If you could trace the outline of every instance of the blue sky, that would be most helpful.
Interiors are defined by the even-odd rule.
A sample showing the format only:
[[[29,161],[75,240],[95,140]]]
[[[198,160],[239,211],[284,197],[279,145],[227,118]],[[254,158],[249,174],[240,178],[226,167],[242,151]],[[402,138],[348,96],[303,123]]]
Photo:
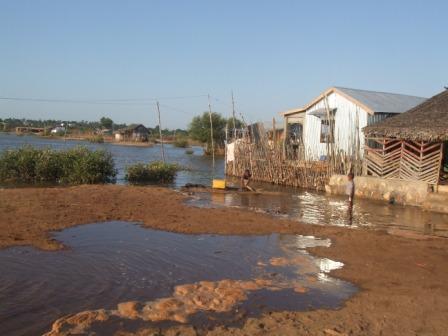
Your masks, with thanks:
[[[234,91],[237,109],[249,121],[269,120],[281,111],[302,105],[332,85],[402,93],[428,97],[442,90],[448,83],[448,39],[446,33],[447,1],[196,1],[135,1],[0,0],[0,97],[15,97],[81,100],[140,99],[160,98],[164,127],[186,127],[193,116],[207,110],[207,93],[212,96],[212,109],[230,116],[230,92]],[[148,125],[157,123],[153,101],[105,104],[0,101],[0,117],[73,119],[97,120],[102,116],[109,116],[117,122],[141,122]],[[176,100],[162,97],[195,96]]]

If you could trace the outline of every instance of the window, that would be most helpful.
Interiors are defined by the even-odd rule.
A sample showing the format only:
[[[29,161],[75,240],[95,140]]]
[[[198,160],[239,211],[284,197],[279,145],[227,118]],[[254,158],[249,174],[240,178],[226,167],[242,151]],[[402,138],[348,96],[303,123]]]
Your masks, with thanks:
[[[322,119],[321,120],[321,127],[320,142],[323,143],[334,143],[334,120]]]

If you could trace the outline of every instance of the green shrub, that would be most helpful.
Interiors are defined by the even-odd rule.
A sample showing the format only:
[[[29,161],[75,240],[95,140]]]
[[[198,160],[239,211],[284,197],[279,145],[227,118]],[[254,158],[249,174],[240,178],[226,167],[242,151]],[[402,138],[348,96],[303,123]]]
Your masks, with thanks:
[[[186,154],[191,155],[195,152],[194,151],[193,149],[187,149],[185,152]]]
[[[23,184],[50,183],[59,184],[83,184],[106,183],[115,182],[116,172],[111,154],[105,151],[93,151],[83,147],[77,147],[62,151],[58,151],[51,149],[39,149],[27,146],[18,149],[5,151],[0,154],[0,183]]]
[[[37,181],[35,182],[41,182],[56,183],[60,180],[63,175],[64,171],[62,161],[62,153],[49,149],[41,150],[39,157],[36,162],[35,174]],[[34,181],[30,181],[28,183],[32,182]]]
[[[35,171],[37,161],[39,157],[39,151],[29,146],[25,146],[17,150],[5,151],[0,155],[0,181],[15,181],[23,183],[30,183],[36,179]]]
[[[174,146],[177,147],[181,148],[185,148],[189,147],[189,142],[187,138],[183,137],[177,137],[173,143]]]
[[[84,184],[107,183],[115,181],[116,171],[111,153],[101,150],[92,151],[84,147],[76,147],[68,151],[62,152],[63,172],[61,182],[67,184]]]
[[[173,181],[177,172],[180,168],[177,164],[167,163],[157,161],[147,164],[139,163],[127,167],[126,172],[125,179],[132,183],[147,182],[168,183]]]

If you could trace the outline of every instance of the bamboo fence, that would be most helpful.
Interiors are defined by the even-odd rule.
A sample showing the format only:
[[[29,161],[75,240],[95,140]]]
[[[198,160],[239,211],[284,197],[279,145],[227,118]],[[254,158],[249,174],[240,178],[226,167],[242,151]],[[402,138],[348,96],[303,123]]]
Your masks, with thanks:
[[[282,140],[276,138],[275,125],[272,132],[266,132],[262,124],[258,124],[250,130],[242,137],[234,142],[234,161],[226,163],[226,171],[228,175],[242,176],[245,169],[250,169],[253,180],[308,189],[325,190],[325,186],[333,174],[346,174],[350,172],[361,175],[362,165],[359,147],[359,138],[356,144],[357,148],[353,151],[354,155],[348,156],[337,149],[333,142],[327,142],[327,155],[324,160],[309,160],[310,155],[306,154],[303,144],[289,144]]]

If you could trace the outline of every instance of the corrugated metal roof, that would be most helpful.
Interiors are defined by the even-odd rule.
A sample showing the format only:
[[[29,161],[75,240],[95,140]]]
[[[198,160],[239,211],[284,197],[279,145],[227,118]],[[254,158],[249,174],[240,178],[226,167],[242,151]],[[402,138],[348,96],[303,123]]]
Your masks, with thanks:
[[[374,112],[401,113],[406,111],[424,102],[427,98],[413,96],[400,94],[364,90],[338,87],[334,87],[338,90],[348,95],[368,107]]]

